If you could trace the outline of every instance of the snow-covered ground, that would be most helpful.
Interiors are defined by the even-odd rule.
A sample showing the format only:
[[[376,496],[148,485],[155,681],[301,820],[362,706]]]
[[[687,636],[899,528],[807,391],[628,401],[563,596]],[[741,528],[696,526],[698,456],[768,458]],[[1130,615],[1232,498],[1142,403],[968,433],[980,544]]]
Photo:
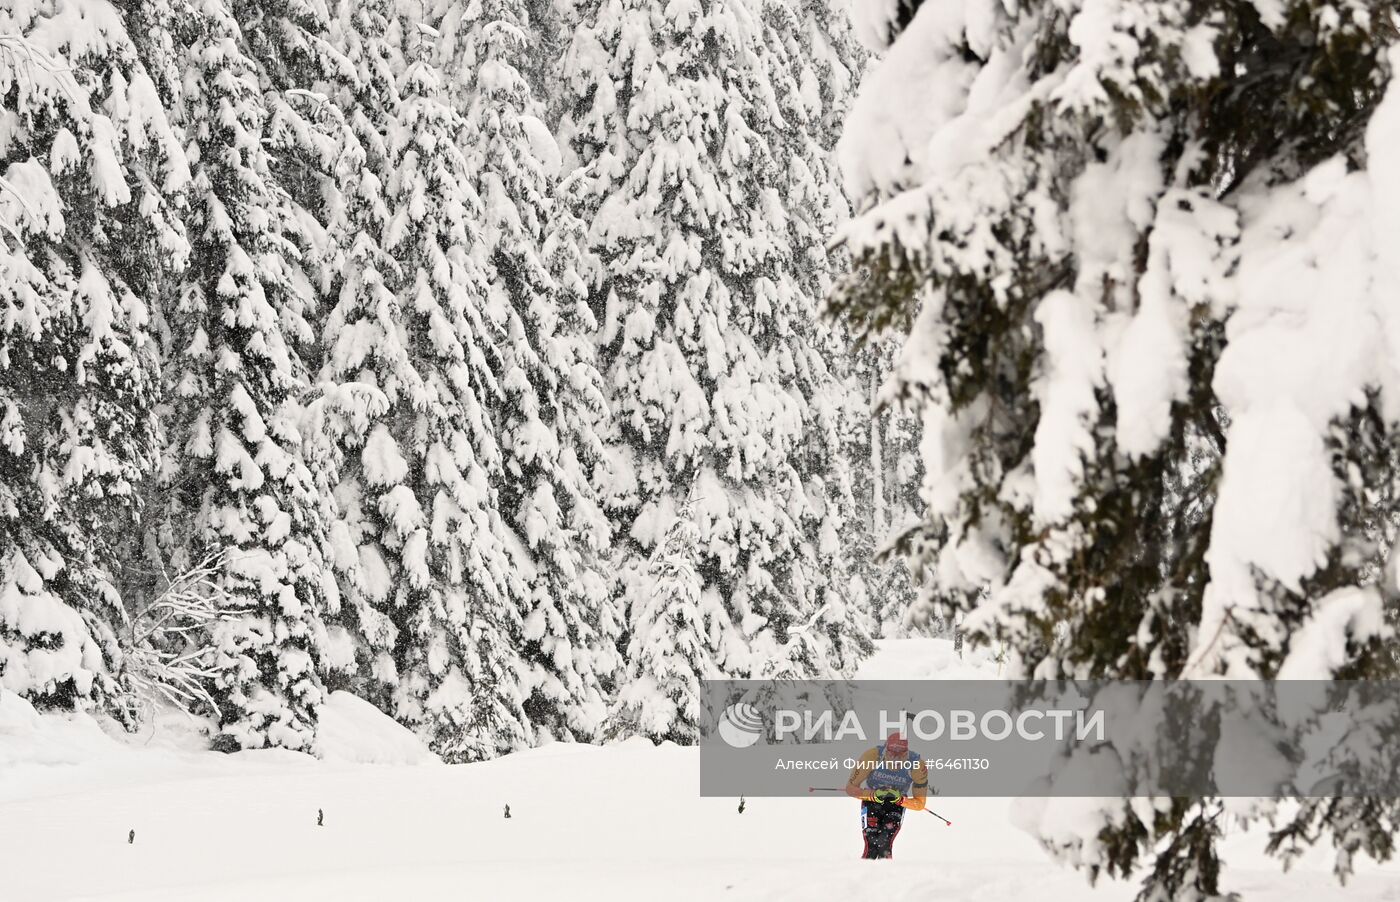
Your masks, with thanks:
[[[413,738],[354,697],[335,695],[321,732],[323,761],[287,752],[246,752],[231,756],[193,750],[199,739],[177,720],[163,719],[149,736],[115,738],[90,718],[39,718],[13,694],[0,697],[0,900],[298,900],[802,900],[937,900],[943,902],[1126,900],[1134,894],[1133,884],[1086,885],[1081,875],[1059,868],[1009,822],[1008,801],[940,798],[935,806],[954,826],[911,812],[891,862],[861,862],[855,803],[843,798],[750,799],[741,815],[736,800],[699,798],[696,751],[631,742],[606,748],[556,745],[477,765],[450,767],[430,761]],[[1327,872],[1326,856],[1314,856],[1285,876],[1259,853],[1259,836],[1228,838],[1229,886],[1251,902],[1400,899],[1400,867],[1368,868],[1343,890]],[[995,675],[994,662],[959,661],[945,641],[887,642],[860,675],[871,678]]]

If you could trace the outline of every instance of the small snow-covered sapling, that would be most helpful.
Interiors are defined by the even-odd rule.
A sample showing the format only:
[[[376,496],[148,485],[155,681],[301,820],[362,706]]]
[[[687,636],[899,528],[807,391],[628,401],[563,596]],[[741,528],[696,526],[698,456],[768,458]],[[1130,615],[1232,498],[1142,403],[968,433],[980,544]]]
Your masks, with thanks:
[[[508,804],[505,804],[504,809],[504,819],[511,819],[510,807]]]
[[[317,826],[323,826],[324,817],[324,813],[323,809],[318,808]]]
[[[128,844],[134,844],[135,830],[131,829],[128,835]]]

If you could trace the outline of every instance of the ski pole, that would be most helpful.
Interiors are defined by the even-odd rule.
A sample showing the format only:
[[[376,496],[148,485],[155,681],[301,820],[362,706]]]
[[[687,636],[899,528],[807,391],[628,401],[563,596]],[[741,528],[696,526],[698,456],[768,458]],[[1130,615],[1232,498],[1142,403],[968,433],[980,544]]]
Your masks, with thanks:
[[[951,821],[948,820],[930,809],[925,808],[921,810],[923,810],[939,819],[945,823],[946,825],[951,827]]]

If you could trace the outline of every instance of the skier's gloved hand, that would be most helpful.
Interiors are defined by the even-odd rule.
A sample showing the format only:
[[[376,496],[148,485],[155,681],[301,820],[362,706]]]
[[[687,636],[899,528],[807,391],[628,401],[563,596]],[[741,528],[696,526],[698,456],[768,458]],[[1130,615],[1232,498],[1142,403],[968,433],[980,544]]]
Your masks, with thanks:
[[[873,799],[873,794],[867,790],[858,785],[848,783],[845,788],[846,794],[851,797],[863,801],[869,801]]]
[[[892,789],[881,789],[875,791],[873,795],[875,801],[885,804],[900,803],[903,797],[901,793]]]

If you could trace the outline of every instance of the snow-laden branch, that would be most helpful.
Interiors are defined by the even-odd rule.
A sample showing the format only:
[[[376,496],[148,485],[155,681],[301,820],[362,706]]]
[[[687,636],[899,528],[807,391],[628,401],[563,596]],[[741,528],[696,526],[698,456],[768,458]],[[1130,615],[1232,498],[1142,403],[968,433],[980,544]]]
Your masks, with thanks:
[[[35,81],[34,74],[35,70],[49,77],[54,88],[75,108],[87,106],[77,102],[84,92],[74,79],[71,67],[61,60],[54,57],[21,34],[0,34],[0,63],[17,75],[25,72],[31,82]],[[0,191],[12,196],[34,222],[43,222],[44,218],[33,207],[22,191],[10,180],[0,174]],[[24,243],[17,224],[0,218],[0,226],[15,242],[16,249],[21,249]]]
[[[200,704],[213,708],[215,703],[207,688],[215,673],[212,647],[202,639],[214,624],[240,617],[247,611],[232,604],[220,578],[227,560],[226,552],[221,549],[211,553],[185,571],[173,576],[166,574],[166,588],[127,619],[125,672],[138,694],[150,704],[161,698],[185,710]]]

